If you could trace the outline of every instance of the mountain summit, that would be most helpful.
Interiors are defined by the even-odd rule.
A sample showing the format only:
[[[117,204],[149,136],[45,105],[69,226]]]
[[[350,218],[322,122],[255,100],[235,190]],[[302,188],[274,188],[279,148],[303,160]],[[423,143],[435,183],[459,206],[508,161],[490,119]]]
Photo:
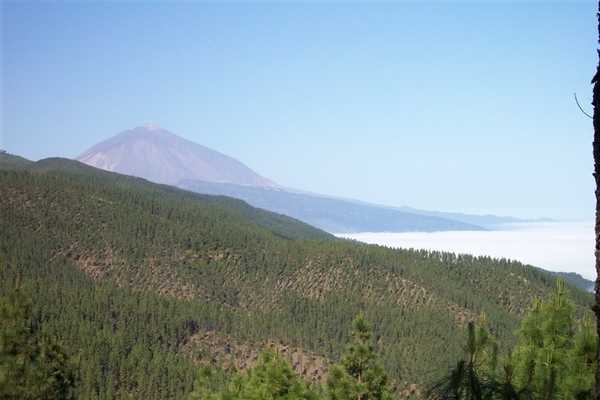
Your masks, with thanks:
[[[276,187],[275,183],[261,176],[242,163],[228,156],[178,136],[156,125],[147,125],[122,132],[111,138],[95,145],[79,156],[76,160],[95,167],[114,172],[141,177],[154,182],[175,185],[184,180],[198,180],[217,183],[226,183],[246,186],[263,187]]]
[[[125,131],[92,147],[76,159],[81,162],[100,169],[143,178],[153,182],[167,184],[202,194],[223,195],[243,200],[252,206],[289,216],[332,233],[377,232],[421,232],[493,229],[495,224],[502,222],[519,222],[519,220],[487,216],[478,216],[453,213],[431,212],[416,209],[391,207],[300,191],[280,186],[256,173],[242,163],[230,157],[180,137],[156,125],[148,125]]]

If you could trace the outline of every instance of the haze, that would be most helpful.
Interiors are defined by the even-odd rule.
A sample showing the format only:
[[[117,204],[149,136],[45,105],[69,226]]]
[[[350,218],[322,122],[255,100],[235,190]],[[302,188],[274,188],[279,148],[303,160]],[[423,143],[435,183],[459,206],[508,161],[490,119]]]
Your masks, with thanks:
[[[192,141],[229,155],[284,186],[396,206],[407,205],[424,209],[469,212],[485,212],[523,217],[591,218],[593,209],[591,123],[575,106],[572,92],[578,92],[583,106],[589,110],[590,79],[595,69],[595,2],[470,4],[325,4],[87,3],[30,3],[2,2],[2,129],[0,147],[31,159],[53,156],[75,157],[87,148],[123,130],[152,121]]]

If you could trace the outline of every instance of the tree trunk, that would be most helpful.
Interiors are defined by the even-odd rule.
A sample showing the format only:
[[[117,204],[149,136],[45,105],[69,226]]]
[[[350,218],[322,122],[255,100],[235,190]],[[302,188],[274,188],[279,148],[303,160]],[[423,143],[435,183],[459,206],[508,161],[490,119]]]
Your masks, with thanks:
[[[597,276],[595,290],[595,302],[594,311],[596,316],[598,337],[600,338],[600,102],[600,50],[597,51],[599,59],[596,73],[592,81],[593,85],[593,98],[592,102],[593,108],[593,116],[594,136],[593,147],[594,169],[594,177],[596,185],[595,193],[596,197],[595,224],[595,264]],[[600,368],[597,368],[596,377],[595,396],[596,400],[600,400]],[[598,33],[599,37],[598,41],[600,44],[600,2],[599,0],[597,17],[598,19]],[[600,346],[598,345],[597,360],[600,366]]]

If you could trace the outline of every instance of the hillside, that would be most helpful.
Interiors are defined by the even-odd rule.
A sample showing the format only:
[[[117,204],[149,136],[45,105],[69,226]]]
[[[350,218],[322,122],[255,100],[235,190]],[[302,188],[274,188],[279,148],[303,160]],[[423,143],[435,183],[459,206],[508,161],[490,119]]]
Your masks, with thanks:
[[[95,145],[79,156],[77,160],[89,165],[106,170],[123,174],[142,177],[154,182],[174,185],[184,179],[198,179],[216,182],[224,182],[262,187],[274,186],[274,183],[258,174],[239,161],[209,148],[185,139],[157,126],[149,125],[124,131],[113,137]]]
[[[223,195],[243,200],[256,207],[286,215],[332,233],[375,232],[402,232],[419,231],[423,232],[492,229],[500,223],[524,222],[515,218],[490,215],[474,215],[420,210],[407,207],[391,207],[307,192],[284,187],[260,175],[238,160],[186,139],[158,126],[148,125],[124,131],[93,146],[77,157],[78,161],[100,169],[143,178],[153,182],[167,184],[204,194]]]
[[[152,185],[144,179],[106,172],[75,161],[61,158],[49,158],[28,165],[28,170],[34,172],[57,172],[66,173],[81,177],[87,177],[104,181],[123,187],[149,190],[152,189],[185,197],[189,199],[202,200],[206,205],[215,206],[239,218],[247,219],[256,224],[266,228],[274,234],[283,238],[294,239],[333,239],[332,235],[289,217],[255,208],[240,200],[222,196],[209,196],[190,193],[167,185]]]
[[[484,313],[491,329],[502,341],[506,340],[534,296],[544,296],[554,283],[551,274],[514,262],[436,252],[398,250],[335,239],[327,234],[292,219],[253,208],[240,201],[224,197],[200,195],[96,169],[74,161],[49,158],[27,166],[0,171],[0,222],[4,229],[0,230],[0,294],[12,291],[17,287],[33,301],[34,320],[80,357],[81,391],[83,398],[177,399],[190,391],[197,363],[247,365],[254,360],[257,349],[273,345],[294,361],[295,368],[308,380],[319,380],[330,359],[335,361],[348,337],[350,320],[362,309],[373,323],[378,347],[397,388],[425,383],[440,376],[462,350],[465,321]],[[579,307],[587,307],[592,297],[577,288],[570,288]]]
[[[585,278],[580,275],[580,274],[572,272],[557,272],[556,274],[566,281],[575,286],[587,292],[594,292],[595,282]]]
[[[488,229],[496,229],[500,225],[531,222],[552,222],[553,220],[548,218],[526,219],[507,216],[499,216],[491,214],[480,215],[451,212],[445,212],[422,210],[410,207],[398,207],[394,209],[418,215],[443,218],[461,222],[478,226]]]
[[[477,225],[437,216],[421,215],[396,209],[359,202],[289,190],[281,188],[265,188],[192,180],[182,180],[177,186],[187,190],[205,194],[224,195],[241,199],[254,206],[290,216],[332,233],[371,232],[397,232],[418,231],[423,232],[461,230],[482,230],[483,228]]]
[[[0,151],[0,169],[14,169],[25,168],[31,164],[32,162],[22,157],[5,152]]]

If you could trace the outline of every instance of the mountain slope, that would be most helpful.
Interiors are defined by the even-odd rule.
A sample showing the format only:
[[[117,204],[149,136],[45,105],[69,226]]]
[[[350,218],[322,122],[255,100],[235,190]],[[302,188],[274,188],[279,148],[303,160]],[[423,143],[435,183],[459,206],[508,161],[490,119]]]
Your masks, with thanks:
[[[506,216],[500,216],[488,214],[486,215],[478,215],[459,213],[448,212],[430,211],[417,209],[410,207],[398,207],[394,209],[418,215],[438,217],[475,225],[486,228],[493,229],[499,225],[505,224],[531,222],[551,222],[552,220],[547,218],[529,219],[525,219]]]
[[[451,219],[434,216],[420,215],[388,207],[377,206],[364,203],[292,191],[281,188],[266,188],[217,183],[194,180],[182,180],[177,187],[200,193],[228,196],[241,199],[254,206],[290,216],[332,233],[371,232],[395,232],[418,231],[425,232],[455,230],[483,230],[480,226]]]
[[[557,272],[556,275],[560,276],[560,277],[574,286],[579,288],[587,292],[594,292],[595,282],[584,278],[580,274],[572,272]]]
[[[480,225],[446,215],[426,215],[422,212],[416,212],[301,192],[280,187],[268,179],[258,175],[240,162],[232,158],[177,136],[161,128],[146,125],[123,132],[92,147],[79,156],[77,160],[100,169],[144,178],[157,183],[163,183],[206,194],[224,195],[241,199],[254,206],[290,216],[330,232],[382,232],[469,230],[483,230]]]
[[[121,133],[92,147],[79,156],[77,160],[89,165],[106,170],[145,178],[154,182],[174,185],[184,179],[198,179],[216,182],[226,182],[244,185],[263,186],[274,186],[273,182],[259,175],[240,162],[230,157],[200,145],[177,136],[166,130],[152,126],[146,126],[132,129]]]
[[[0,152],[0,169],[14,169],[25,168],[33,162],[22,157],[5,152]]]
[[[103,182],[109,182],[123,188],[150,190],[158,190],[185,198],[202,201],[206,204],[220,207],[229,213],[237,215],[269,230],[277,236],[288,239],[334,239],[334,236],[287,216],[255,208],[250,206],[242,200],[221,196],[210,196],[192,193],[166,185],[152,185],[144,179],[121,175],[94,168],[79,162],[62,158],[47,158],[34,163],[28,164],[27,169],[32,172],[59,173],[65,173],[74,176],[90,178]]]
[[[465,321],[484,313],[494,334],[503,342],[509,340],[518,320],[535,296],[545,296],[555,281],[551,274],[510,261],[426,251],[398,250],[334,239],[319,231],[290,238],[280,234],[281,230],[297,232],[296,221],[282,219],[276,231],[261,219],[271,220],[272,214],[260,210],[240,211],[241,202],[221,197],[203,196],[96,169],[65,159],[48,159],[33,164],[29,169],[0,171],[0,222],[0,294],[15,290],[17,283],[30,297],[39,323],[81,355],[82,397],[158,399],[182,398],[195,374],[190,360],[210,362],[221,357],[206,353],[207,343],[223,343],[214,336],[235,342],[235,350],[227,353],[228,341],[222,354],[236,354],[237,350],[269,341],[329,360],[336,360],[348,337],[350,320],[362,309],[374,324],[378,350],[383,354],[385,366],[399,389],[413,383],[423,384],[441,375],[462,351]],[[588,307],[592,297],[577,288],[571,289],[579,308]],[[314,240],[321,234],[326,240]]]

